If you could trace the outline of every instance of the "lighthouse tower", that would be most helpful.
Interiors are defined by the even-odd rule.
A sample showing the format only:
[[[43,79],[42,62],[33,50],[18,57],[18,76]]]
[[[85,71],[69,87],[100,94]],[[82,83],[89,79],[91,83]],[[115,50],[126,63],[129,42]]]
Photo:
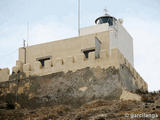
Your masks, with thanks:
[[[110,51],[113,48],[118,48],[120,51],[124,56],[132,65],[132,66],[134,65],[133,48],[133,40],[131,36],[123,26],[123,20],[121,19],[117,19],[114,17],[110,15],[106,12],[105,15],[98,17],[95,21],[95,25],[83,28],[80,29],[80,35],[82,36],[90,34],[95,34],[100,32],[109,31],[109,43]]]

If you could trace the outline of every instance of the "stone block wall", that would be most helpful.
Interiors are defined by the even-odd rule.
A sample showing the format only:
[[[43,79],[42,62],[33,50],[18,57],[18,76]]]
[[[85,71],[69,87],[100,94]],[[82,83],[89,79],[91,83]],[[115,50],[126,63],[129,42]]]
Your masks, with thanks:
[[[5,69],[0,69],[0,82],[4,82],[9,80],[9,78],[10,72],[8,68],[3,68]]]
[[[67,73],[69,71],[76,72],[74,71],[88,67],[94,68],[99,66],[101,68],[105,68],[105,69],[111,66],[113,66],[118,69],[120,69],[121,65],[125,65],[132,75],[134,79],[132,80],[135,85],[140,89],[147,91],[148,87],[147,84],[138,73],[135,69],[121,53],[119,50],[120,49],[114,48],[116,49],[112,49],[110,53],[106,50],[101,50],[100,54],[100,58],[95,58],[95,52],[93,52],[89,53],[89,55],[88,59],[86,58],[85,58],[84,54],[80,54],[75,56],[70,56],[62,58],[58,58],[45,61],[45,63],[43,67],[39,61],[37,61],[32,64],[22,64],[22,62],[18,61],[16,63],[16,67],[13,67],[13,72],[16,73],[19,71],[25,73],[27,77],[32,76],[42,76],[52,74],[52,73],[63,72]]]
[[[70,72],[72,71],[66,73],[62,72],[54,73],[49,75],[29,77],[29,78],[11,80],[7,82],[0,83],[0,102],[6,102],[10,104],[15,104],[17,103],[23,108],[27,107],[32,108],[36,108],[42,106],[48,106],[60,104],[70,105],[75,107],[94,100],[99,99],[113,100],[120,99],[129,99],[138,98],[135,100],[140,100],[140,98],[130,93],[131,90],[134,94],[134,91],[138,90],[138,88],[136,84],[134,84],[133,80],[135,79],[130,70],[126,67],[125,66],[122,70],[122,67],[117,69],[113,66],[111,67],[106,68],[108,69],[102,69],[101,67],[91,68],[89,67],[78,70],[74,72]],[[22,74],[22,73],[18,73],[17,76],[23,75]],[[124,83],[128,83],[129,84],[124,84]],[[126,97],[126,93],[127,91],[127,95]]]
[[[70,56],[62,58],[58,58],[45,61],[43,68],[41,64],[39,61],[37,61],[32,64],[22,64],[22,62],[18,61],[15,67],[13,67],[13,72],[15,73],[19,72],[17,71],[23,72],[27,74],[27,76],[36,76],[34,75],[41,76],[46,75],[54,73],[63,71],[64,72],[72,71],[76,71],[76,70],[88,67],[95,67],[99,66],[102,68],[106,68],[110,66],[113,66],[118,67],[118,58],[117,58],[119,53],[118,49],[113,49],[115,50],[112,50],[111,54],[109,57],[109,52],[106,50],[102,50],[100,53],[100,58],[96,59],[95,56],[95,52],[93,52],[89,53],[89,58],[85,58],[84,54],[83,53],[75,56]]]
[[[119,58],[120,62],[119,60],[120,64],[124,64],[129,70],[134,78],[134,81],[133,82],[137,85],[139,89],[142,89],[146,91],[148,90],[148,85],[147,84],[136,70],[129,62],[122,54],[119,54]]]
[[[119,50],[120,49],[114,48],[116,49],[112,49],[110,53],[106,50],[101,50],[100,54],[100,58],[95,58],[95,53],[93,52],[89,53],[89,55],[88,59],[86,58],[85,58],[84,54],[80,54],[75,56],[70,56],[62,58],[58,58],[45,61],[43,68],[41,64],[39,61],[37,61],[31,64],[22,64],[24,63],[20,61],[16,61],[16,66],[12,68],[12,72],[16,74],[20,72],[21,72],[25,73],[26,77],[33,76],[42,76],[52,74],[52,73],[63,72],[67,73],[69,71],[75,72],[76,71],[87,67],[94,68],[96,67],[105,68],[105,69],[111,66],[113,66],[117,69],[119,69],[123,66],[120,65],[125,65],[132,75],[134,79],[132,79],[133,83],[140,89],[147,91],[148,89],[147,83],[142,78],[135,69],[121,53]],[[8,81],[9,79],[9,69],[7,68],[0,70],[0,82]]]

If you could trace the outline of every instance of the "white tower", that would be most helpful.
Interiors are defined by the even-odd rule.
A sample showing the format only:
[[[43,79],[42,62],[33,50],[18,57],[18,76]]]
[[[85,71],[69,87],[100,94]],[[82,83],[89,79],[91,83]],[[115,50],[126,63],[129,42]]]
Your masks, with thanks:
[[[134,65],[133,48],[133,40],[129,33],[127,31],[122,25],[123,21],[122,19],[118,19],[118,20],[114,17],[110,15],[106,12],[104,16],[98,17],[95,21],[96,25],[88,27],[82,28],[81,27],[80,33],[81,37],[83,35],[92,34],[100,32],[109,31],[109,33],[110,49],[114,48],[118,48],[120,51],[129,62],[133,65]]]

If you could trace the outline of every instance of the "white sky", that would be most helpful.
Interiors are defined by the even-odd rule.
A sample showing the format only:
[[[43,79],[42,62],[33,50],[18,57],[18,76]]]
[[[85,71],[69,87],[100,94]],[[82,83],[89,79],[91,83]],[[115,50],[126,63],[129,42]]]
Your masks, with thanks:
[[[15,65],[15,62],[18,58],[18,48],[23,46],[23,39],[26,39],[26,32],[27,30],[26,25],[28,20],[30,24],[30,36],[29,45],[52,41],[75,36],[77,35],[77,0],[0,0],[0,64],[0,68],[8,67],[11,68]],[[108,9],[109,13],[117,18],[123,18],[124,22],[124,26],[134,39],[134,54],[135,68],[149,85],[149,90],[159,90],[160,78],[160,74],[159,70],[160,66],[160,29],[160,14],[159,16],[160,8],[160,0],[93,0],[81,0],[81,27],[87,26],[94,25],[94,20],[98,17],[104,14],[103,9],[106,8]]]

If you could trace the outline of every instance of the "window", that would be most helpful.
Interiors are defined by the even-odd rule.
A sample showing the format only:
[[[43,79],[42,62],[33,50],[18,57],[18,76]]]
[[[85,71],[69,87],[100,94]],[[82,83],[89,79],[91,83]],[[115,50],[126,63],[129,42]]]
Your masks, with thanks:
[[[41,57],[43,58],[38,58],[37,61],[41,61],[40,62],[42,66],[43,67],[44,67],[45,61],[50,60],[52,58],[50,57]]]
[[[84,53],[86,59],[87,58],[89,57],[89,55],[90,52],[95,52],[95,48],[88,48],[90,49],[85,49],[81,51]]]
[[[113,22],[117,20],[116,19],[112,17],[106,16],[108,17],[103,17],[99,18],[96,22],[98,24],[108,23],[109,25],[110,26],[111,26],[115,23]]]

